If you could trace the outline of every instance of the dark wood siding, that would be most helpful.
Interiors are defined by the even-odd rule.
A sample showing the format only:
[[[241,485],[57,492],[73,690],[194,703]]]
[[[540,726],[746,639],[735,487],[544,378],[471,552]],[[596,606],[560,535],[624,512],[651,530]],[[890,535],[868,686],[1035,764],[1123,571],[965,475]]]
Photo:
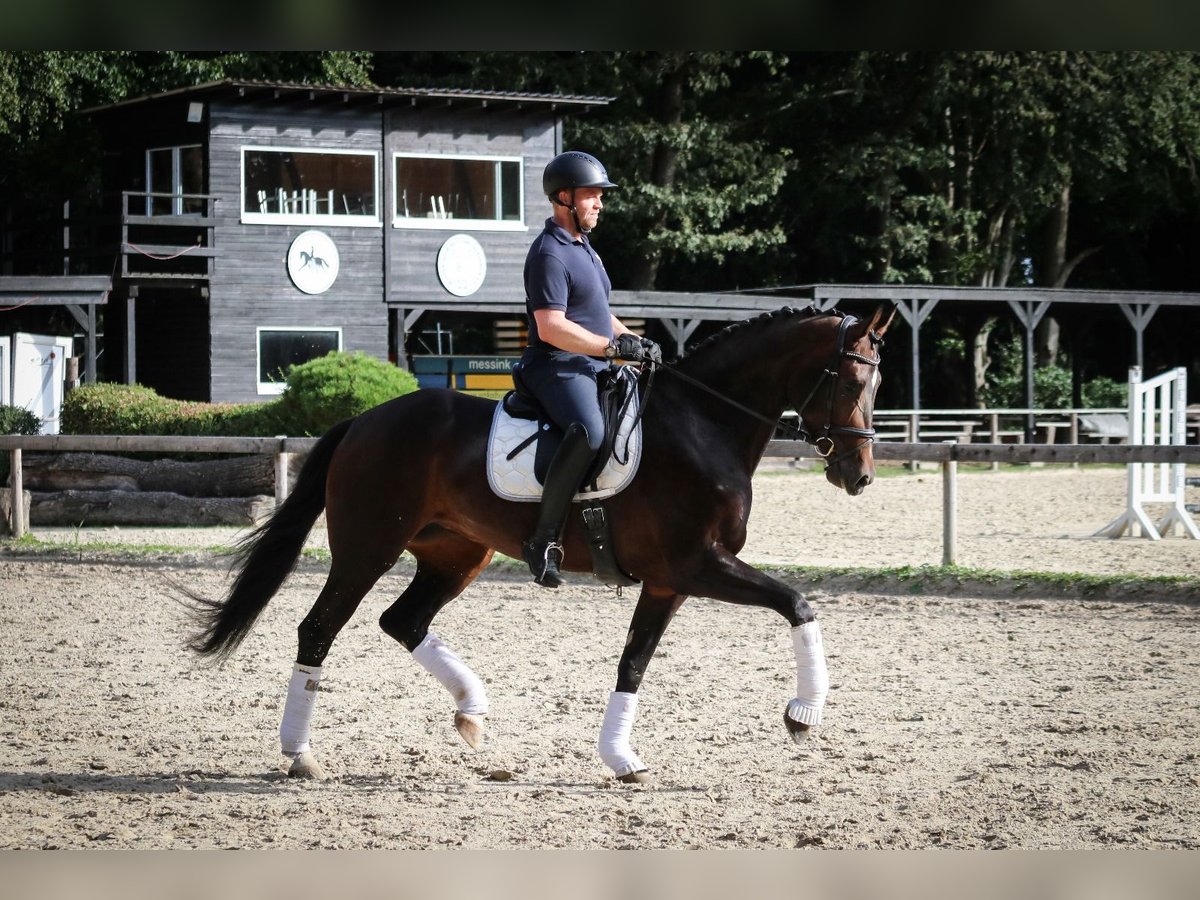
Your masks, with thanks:
[[[523,310],[522,268],[529,244],[549,214],[549,205],[541,193],[541,172],[554,153],[556,128],[554,115],[546,112],[497,112],[484,109],[469,113],[464,110],[426,111],[394,111],[390,116],[385,166],[392,166],[392,153],[468,154],[523,157],[524,204],[523,217],[526,228],[518,231],[473,230],[469,227],[453,230],[429,230],[391,226],[390,221],[386,229],[389,246],[389,303],[408,308],[420,307],[430,302],[459,302],[466,308],[497,304]],[[488,263],[482,287],[469,297],[457,298],[444,289],[437,275],[437,254],[443,242],[460,231],[474,237],[484,249]],[[384,198],[390,211],[391,197]]]
[[[388,324],[383,298],[383,226],[245,224],[241,220],[241,153],[244,146],[382,151],[382,111],[343,110],[336,107],[267,107],[252,105],[233,106],[212,104],[209,161],[210,192],[218,196],[215,242],[221,253],[211,281],[211,400],[241,402],[264,399],[257,391],[257,327],[341,327],[344,349],[387,359]],[[294,287],[286,270],[286,254],[293,238],[312,227],[329,234],[339,250],[340,268],[335,284],[323,294],[309,295]]]

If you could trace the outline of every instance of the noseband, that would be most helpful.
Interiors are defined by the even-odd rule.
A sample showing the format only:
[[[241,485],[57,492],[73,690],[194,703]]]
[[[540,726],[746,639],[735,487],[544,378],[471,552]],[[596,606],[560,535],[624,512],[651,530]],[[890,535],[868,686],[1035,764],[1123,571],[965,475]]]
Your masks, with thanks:
[[[797,406],[799,424],[796,430],[800,438],[811,444],[825,460],[827,469],[846,457],[855,453],[865,444],[873,442],[876,432],[874,428],[862,428],[846,425],[836,425],[832,423],[837,381],[842,358],[848,358],[872,367],[878,367],[880,360],[878,353],[872,358],[846,348],[846,336],[850,327],[859,320],[851,315],[844,315],[838,329],[836,347],[831,359],[801,404]],[[828,405],[823,426],[815,437],[804,425],[803,413],[827,379],[830,381]],[[850,450],[833,457],[835,446],[831,434],[848,434],[866,439]],[[872,331],[868,336],[873,347],[878,347],[883,340]]]

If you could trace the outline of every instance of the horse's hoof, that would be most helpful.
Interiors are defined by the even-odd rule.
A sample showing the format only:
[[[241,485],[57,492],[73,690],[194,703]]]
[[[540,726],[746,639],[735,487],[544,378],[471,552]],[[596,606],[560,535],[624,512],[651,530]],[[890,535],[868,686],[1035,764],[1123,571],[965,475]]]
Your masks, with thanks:
[[[813,727],[808,724],[795,721],[789,716],[785,710],[783,717],[785,725],[793,741],[798,745],[804,745],[811,736]]]
[[[632,784],[645,784],[652,783],[654,779],[650,771],[646,769],[642,769],[637,771],[618,776],[617,780],[623,783]]]
[[[484,734],[484,717],[478,715],[456,712],[454,719],[454,725],[459,734],[472,749],[478,749]]]
[[[308,780],[325,781],[327,776],[321,765],[310,751],[303,751],[295,757],[288,771],[288,777]]]

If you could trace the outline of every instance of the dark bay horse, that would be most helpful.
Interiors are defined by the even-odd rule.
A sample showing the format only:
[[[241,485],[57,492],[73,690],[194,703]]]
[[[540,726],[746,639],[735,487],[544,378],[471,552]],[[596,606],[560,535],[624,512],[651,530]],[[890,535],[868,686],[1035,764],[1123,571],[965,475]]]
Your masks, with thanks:
[[[751,507],[753,474],[785,408],[798,410],[802,434],[825,459],[827,481],[855,496],[874,479],[872,411],[879,380],[879,346],[896,310],[881,307],[868,319],[789,307],[727,327],[658,375],[644,412],[642,462],[630,486],[607,501],[618,561],[642,585],[597,744],[604,761],[622,781],[648,781],[647,769],[629,746],[639,683],[666,627],[689,595],[775,610],[791,625],[797,664],[797,695],[787,705],[783,720],[797,741],[819,722],[829,683],[815,614],[800,593],[739,560]],[[407,590],[382,614],[379,625],[450,691],[456,702],[455,726],[471,746],[478,745],[487,708],[482,682],[429,627],[440,609],[460,594],[487,566],[495,550],[519,560],[521,542],[533,527],[538,504],[499,499],[488,486],[484,452],[496,403],[448,390],[426,389],[397,398],[331,428],[312,449],[289,498],[239,548],[234,582],[224,600],[214,601],[189,593],[200,629],[190,646],[201,654],[224,658],[236,648],[288,576],[314,523],[324,509],[332,561],[326,583],[298,630],[298,654],[287,697],[280,739],[295,776],[324,777],[309,745],[311,718],[324,663],[333,641],[375,583],[408,549],[418,564]],[[564,570],[590,573],[591,561],[580,517],[572,516],[564,533]]]

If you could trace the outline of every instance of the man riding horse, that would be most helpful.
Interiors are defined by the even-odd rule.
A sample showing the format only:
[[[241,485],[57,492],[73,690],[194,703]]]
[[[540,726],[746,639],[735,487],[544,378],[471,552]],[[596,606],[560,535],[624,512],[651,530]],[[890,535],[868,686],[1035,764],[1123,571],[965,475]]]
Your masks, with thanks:
[[[602,212],[604,191],[616,187],[597,158],[577,150],[558,154],[543,170],[543,189],[552,205],[552,214],[528,251],[524,269],[529,338],[517,372],[523,388],[537,397],[548,417],[566,434],[545,475],[537,525],[521,549],[536,584],[555,589],[563,583],[561,568],[563,552],[560,537],[571,503],[604,438],[604,424],[598,398],[597,374],[618,360],[661,363],[661,350],[655,342],[632,333],[610,310],[608,299],[612,284],[588,237]]]

